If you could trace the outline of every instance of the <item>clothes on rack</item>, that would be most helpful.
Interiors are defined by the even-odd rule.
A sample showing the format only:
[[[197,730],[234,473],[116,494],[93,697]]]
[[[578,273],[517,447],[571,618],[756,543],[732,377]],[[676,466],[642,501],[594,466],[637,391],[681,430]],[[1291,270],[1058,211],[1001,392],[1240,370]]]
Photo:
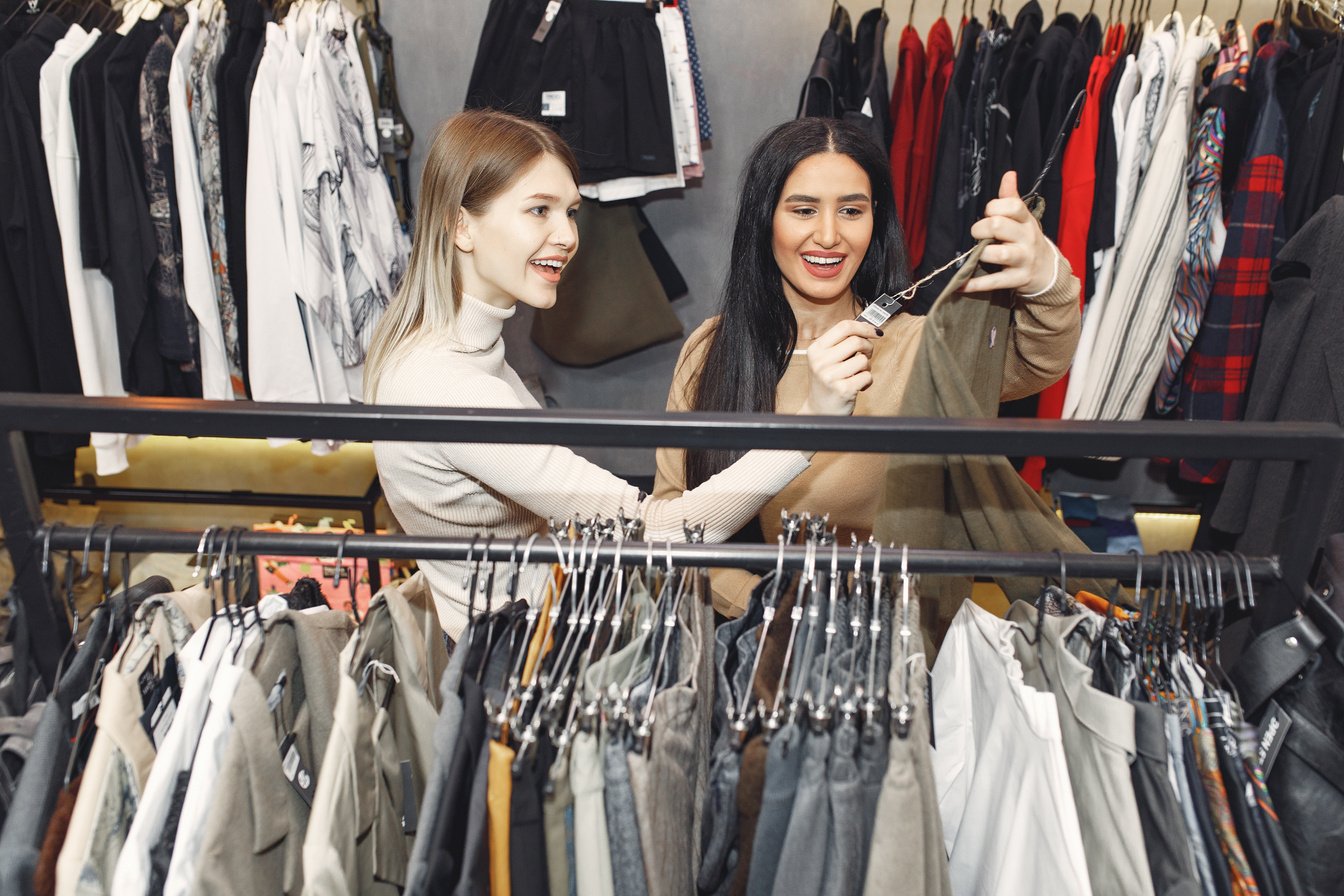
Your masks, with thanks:
[[[86,4],[44,4],[5,23],[19,35],[0,57],[8,134],[0,186],[15,214],[7,228],[3,289],[8,389],[91,394],[346,402],[359,395],[363,356],[371,331],[404,270],[409,244],[389,187],[389,177],[405,178],[393,149],[381,154],[370,83],[382,105],[397,106],[389,38],[373,12],[357,20],[337,4],[291,10],[279,27],[291,36],[293,61],[286,80],[264,80],[263,103],[285,92],[284,113],[253,115],[254,71],[265,48],[266,7],[255,0],[194,0],[180,7],[138,4],[115,30],[85,26]],[[100,433],[94,439],[100,474],[124,470],[126,437]],[[249,142],[286,159],[286,178],[251,171]],[[356,34],[376,34],[382,57],[359,51]],[[248,214],[249,197],[270,200],[264,214]],[[265,242],[252,241],[250,223],[261,228]],[[402,126],[402,158],[410,136]]]
[[[1001,619],[967,600],[954,619],[929,678],[917,576],[891,570],[894,549],[861,544],[841,549],[820,517],[805,519],[808,558],[802,571],[763,576],[744,615],[715,626],[706,571],[655,558],[651,542],[604,561],[594,549],[619,535],[614,521],[582,521],[556,541],[560,563],[474,558],[465,565],[474,608],[458,639],[445,639],[424,574],[382,589],[358,622],[297,592],[248,605],[245,560],[207,542],[206,579],[180,592],[154,578],[105,598],[46,704],[0,839],[0,877],[14,893],[733,893],[805,894],[1015,892],[1038,888],[1096,894],[1238,892],[1305,893],[1295,872],[1302,839],[1288,840],[1268,789],[1258,733],[1248,729],[1219,657],[1222,606],[1228,597],[1211,564],[1195,554],[1167,557],[1173,581],[1137,592],[1139,612],[1112,613],[1107,601],[1048,584]]]
[[[933,78],[934,35],[924,49],[913,30],[903,34],[892,108],[898,136],[892,148],[895,179],[933,185],[928,204],[901,202],[901,219],[919,272],[932,270],[964,249],[966,227],[1003,171],[1014,166],[1028,180],[1040,169],[1042,123],[1059,120],[1075,93],[1086,92],[1081,125],[1066,142],[1062,163],[1046,174],[1044,231],[1058,242],[1084,286],[1084,329],[1067,383],[1042,396],[1038,406],[1012,412],[1079,419],[1132,420],[1155,414],[1189,420],[1245,419],[1253,371],[1289,363],[1260,344],[1278,252],[1339,189],[1341,128],[1335,111],[1342,28],[1306,4],[1286,5],[1272,22],[1218,24],[1199,15],[1192,21],[1175,11],[1160,21],[1113,21],[1102,35],[1097,17],[1058,14],[1048,26],[1037,3],[1027,3],[1010,24],[995,11],[983,30],[973,18],[963,28],[932,144],[939,148],[931,175],[910,174],[902,123],[924,116],[925,104],[912,87]],[[1209,485],[1223,482],[1229,464],[1218,458],[1173,458],[1180,478]],[[910,308],[925,314],[939,290],[928,287]],[[1043,463],[1038,459],[1026,469],[1029,481],[1038,486]],[[1031,83],[1052,85],[1049,91],[1025,88]]]

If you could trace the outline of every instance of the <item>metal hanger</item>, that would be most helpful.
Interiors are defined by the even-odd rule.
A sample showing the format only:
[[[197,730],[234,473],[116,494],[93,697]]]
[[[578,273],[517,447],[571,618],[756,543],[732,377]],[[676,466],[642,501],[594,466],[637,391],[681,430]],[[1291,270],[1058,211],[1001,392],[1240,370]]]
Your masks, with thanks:
[[[791,543],[801,524],[801,517],[781,509],[782,532],[777,537],[778,553],[774,579],[772,583],[770,599],[764,602],[761,633],[756,645],[751,672],[748,683],[733,717],[732,727],[739,734],[738,747],[745,741],[752,715],[764,722],[764,713],[753,698],[763,653],[772,624],[776,616],[784,577],[784,547]]]
[[[805,544],[804,569],[798,580],[794,604],[790,612],[790,629],[779,679],[768,716],[762,710],[762,722],[769,737],[783,725],[783,700],[789,689],[790,675],[799,632],[806,610],[806,595],[813,586],[815,576],[816,542],[809,538]]]
[[[344,572],[345,553],[348,540],[353,533],[348,530],[343,532],[338,543],[337,552],[335,560],[335,569],[332,579],[333,588],[339,588],[342,576],[346,576],[349,595],[349,610],[357,626],[362,626],[362,620],[357,603],[357,558],[351,557],[351,569],[348,574]]]
[[[914,706],[911,697],[912,686],[910,664],[911,660],[910,643],[912,635],[911,620],[911,592],[913,585],[912,579],[908,566],[908,546],[903,544],[902,549],[900,578],[901,592],[899,619],[897,631],[899,647],[899,660],[900,704],[896,707],[893,722],[893,730],[900,739],[905,740],[909,734],[914,714]]]
[[[837,615],[840,580],[838,541],[833,536],[831,540],[832,555],[828,588],[828,614],[824,634],[824,646],[822,664],[821,683],[817,693],[810,698],[811,706],[809,717],[815,731],[822,731],[828,729],[833,716],[831,708],[832,698],[829,686],[829,674],[834,638],[838,631]]]
[[[881,607],[885,580],[881,571],[882,544],[875,541],[870,585],[869,652],[867,673],[861,708],[866,728],[876,725],[880,718],[883,701],[878,698],[881,688],[877,672],[882,630]]]

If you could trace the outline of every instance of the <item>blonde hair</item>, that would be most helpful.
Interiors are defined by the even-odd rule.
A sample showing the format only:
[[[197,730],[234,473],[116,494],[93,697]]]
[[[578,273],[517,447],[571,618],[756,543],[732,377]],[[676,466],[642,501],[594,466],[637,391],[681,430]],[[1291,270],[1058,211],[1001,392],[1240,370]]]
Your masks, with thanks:
[[[454,237],[461,211],[482,215],[492,201],[511,186],[543,154],[552,155],[567,165],[577,184],[580,172],[572,151],[555,132],[542,125],[496,110],[468,110],[448,118],[436,131],[421,178],[418,220],[407,270],[396,293],[374,331],[365,364],[364,383],[365,401],[376,403],[378,383],[401,348],[426,335],[445,332],[453,324],[461,304],[460,272]]]

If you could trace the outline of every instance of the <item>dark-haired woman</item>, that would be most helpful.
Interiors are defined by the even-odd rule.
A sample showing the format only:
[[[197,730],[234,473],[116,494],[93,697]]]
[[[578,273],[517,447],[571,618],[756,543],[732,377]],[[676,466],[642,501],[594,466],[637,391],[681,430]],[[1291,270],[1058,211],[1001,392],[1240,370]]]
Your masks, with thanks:
[[[809,387],[808,351],[818,338],[838,323],[853,318],[877,295],[896,292],[910,283],[886,157],[861,130],[831,119],[805,118],[779,126],[758,143],[749,160],[744,180],[721,310],[688,337],[676,369],[667,405],[669,410],[795,413]],[[982,258],[1000,269],[969,280],[965,292],[1014,291],[1016,302],[1002,392],[1005,401],[1035,394],[1062,377],[1070,365],[1079,332],[1078,281],[1017,194],[1016,174],[1009,172],[969,236],[996,240]],[[763,535],[772,542],[780,532],[780,509],[828,513],[844,544],[850,531],[864,539],[871,533],[887,458],[880,453],[816,453],[811,466],[763,506],[759,519]],[[923,317],[901,314],[888,321],[871,354],[872,385],[858,396],[854,414],[897,415],[925,322]],[[739,455],[731,451],[659,450],[655,497],[672,497],[707,480]],[[737,614],[745,607],[755,577],[740,570],[720,570],[714,574],[715,605],[721,612]]]

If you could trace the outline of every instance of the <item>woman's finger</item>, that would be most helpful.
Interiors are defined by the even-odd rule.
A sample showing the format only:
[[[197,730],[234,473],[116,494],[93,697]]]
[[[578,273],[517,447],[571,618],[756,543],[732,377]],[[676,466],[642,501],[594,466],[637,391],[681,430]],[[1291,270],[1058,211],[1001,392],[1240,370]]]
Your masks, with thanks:
[[[1029,276],[1026,271],[1020,268],[1010,268],[1002,271],[973,278],[962,287],[962,291],[969,293],[991,292],[999,290],[1019,290],[1029,282]]]
[[[1031,217],[1030,211],[1025,203],[1019,198],[1014,197],[1005,199],[995,199],[986,204],[985,217],[1001,216],[1025,223],[1027,219]]]

